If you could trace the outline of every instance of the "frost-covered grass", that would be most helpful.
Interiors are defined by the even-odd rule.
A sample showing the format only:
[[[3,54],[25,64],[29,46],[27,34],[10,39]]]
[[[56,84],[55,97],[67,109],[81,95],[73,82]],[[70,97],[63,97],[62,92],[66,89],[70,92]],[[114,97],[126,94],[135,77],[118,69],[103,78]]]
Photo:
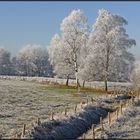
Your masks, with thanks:
[[[111,125],[110,130],[111,131],[106,131],[106,135],[103,135],[107,138],[117,138],[132,139],[136,139],[140,138],[140,100],[138,100],[137,105],[133,105],[127,108],[124,112],[123,116],[120,117],[116,122]]]
[[[0,134],[1,134],[5,137],[9,136],[12,128],[13,129],[21,128],[24,123],[27,124],[33,122],[40,116],[41,120],[45,120],[49,118],[52,110],[56,113],[63,111],[64,111],[64,107],[67,106],[70,108],[74,107],[76,103],[80,103],[81,101],[86,99],[86,98],[88,94],[88,97],[92,96],[95,100],[98,98],[107,96],[108,95],[94,93],[94,94],[88,93],[90,94],[83,93],[77,94],[77,89],[71,88],[72,87],[66,88],[61,88],[56,86],[56,87],[50,85],[37,83],[38,82],[13,80],[8,80],[0,79],[0,97],[1,101],[0,108]]]
[[[46,83],[50,84],[54,84],[58,85],[56,84],[64,85],[66,83],[66,79],[55,78],[41,77],[31,77],[15,76],[0,76],[0,79],[15,79],[22,80],[31,81],[35,81],[37,82],[46,84]],[[124,88],[132,86],[132,83],[126,82],[108,82],[108,89],[110,90],[114,90],[114,86],[117,89],[124,89]],[[100,89],[104,89],[104,82],[102,81],[95,81],[91,82],[85,82],[85,87],[88,88]],[[69,79],[69,86],[75,86],[76,84],[76,80],[72,79]],[[82,79],[81,81],[80,79],[80,85],[84,84],[83,83]]]
[[[85,104],[81,106],[79,103],[76,110],[76,114],[74,110],[69,110],[71,111],[67,112],[67,115],[64,115],[64,113],[59,113],[54,116],[54,120],[49,121],[45,121],[38,125],[29,129],[25,132],[25,137],[28,138],[42,139],[53,138],[62,138],[62,139],[66,138],[70,139],[71,138],[77,138],[90,129],[91,129],[92,124],[97,125],[99,124],[100,119],[101,115],[103,118],[107,116],[109,110],[110,111],[112,112],[114,109],[114,103],[119,100],[123,101],[125,96],[117,96],[119,97],[111,98],[110,102],[107,102],[107,99],[102,99],[97,101],[97,100],[93,102],[88,102],[88,104],[85,103]],[[22,136],[21,135],[21,131],[18,132],[18,137]]]
[[[110,128],[108,124],[104,125],[104,130],[102,134],[100,133],[102,132],[96,133],[96,138],[113,139],[111,138],[120,139],[139,139],[140,135],[140,104],[140,100],[137,100],[137,98],[134,105],[130,105],[123,111],[123,115],[122,115],[116,120],[111,123]],[[92,130],[91,130],[87,133],[86,138],[91,139],[92,137]]]
[[[92,105],[88,105],[82,110],[78,113],[74,115],[70,116],[69,115],[67,119],[60,119],[60,116],[59,119],[46,122],[45,122],[31,130],[32,131],[29,131],[25,137],[27,138],[44,139],[71,139],[75,139],[81,135],[89,129],[90,129],[92,124],[98,124],[100,120],[100,117],[106,117],[108,112],[111,109],[107,109],[98,107]]]

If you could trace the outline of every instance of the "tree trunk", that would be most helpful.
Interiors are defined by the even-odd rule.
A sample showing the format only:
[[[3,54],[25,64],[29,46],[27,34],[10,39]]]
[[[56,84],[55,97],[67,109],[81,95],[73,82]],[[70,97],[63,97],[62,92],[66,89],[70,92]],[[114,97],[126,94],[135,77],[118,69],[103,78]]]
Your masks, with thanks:
[[[77,88],[81,86],[80,85],[78,77],[78,72],[77,63],[75,61],[75,72],[76,82],[76,86]]]
[[[68,86],[69,82],[69,75],[67,75],[66,86]]]
[[[77,71],[76,73],[76,86],[77,88],[81,86],[80,85],[79,80],[77,76]]]
[[[84,88],[85,84],[85,80],[84,79],[82,87]]]
[[[105,82],[105,91],[108,91],[108,87],[107,80],[106,78],[104,82]]]

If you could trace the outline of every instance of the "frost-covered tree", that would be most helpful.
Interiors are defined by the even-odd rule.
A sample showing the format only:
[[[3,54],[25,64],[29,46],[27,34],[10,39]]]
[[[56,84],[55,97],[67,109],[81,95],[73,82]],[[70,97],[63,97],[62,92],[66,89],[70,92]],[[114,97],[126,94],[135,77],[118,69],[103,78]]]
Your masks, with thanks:
[[[122,17],[118,15],[114,15],[109,12],[109,11],[102,9],[100,11],[99,9],[99,14],[94,25],[93,26],[93,30],[91,34],[90,35],[89,43],[92,48],[91,54],[89,55],[93,55],[93,64],[95,64],[94,67],[93,71],[100,71],[100,77],[102,77],[105,82],[105,90],[107,90],[107,82],[112,74],[112,71],[114,74],[115,70],[114,68],[119,68],[115,65],[122,65],[122,63],[124,64],[127,59],[128,61],[128,57],[126,60],[125,55],[127,54],[128,48],[129,48],[137,43],[135,41],[134,39],[130,39],[124,27],[127,23],[127,21]],[[123,72],[124,75],[124,73],[127,71],[122,71],[121,68],[121,66],[118,73],[118,69],[116,73],[118,75],[121,70],[121,77]],[[98,67],[96,64],[98,63]],[[98,68],[97,70],[96,65]],[[120,58],[121,56],[121,60]],[[97,59],[97,63],[96,61]]]
[[[25,46],[19,51],[19,52],[16,59],[17,61],[17,62],[19,69],[18,69],[20,74],[28,76],[47,76],[51,73],[48,73],[48,71],[50,72],[51,67],[49,63],[48,58],[49,58],[48,55],[47,49],[44,48],[39,45],[33,45],[29,44]]]
[[[35,68],[35,66],[32,61],[31,59],[33,55],[32,47],[33,46],[29,44],[25,46],[19,51],[19,52],[17,56],[17,60],[19,65],[19,72],[21,75],[25,75],[28,76],[32,75]]]
[[[11,73],[11,67],[10,56],[10,52],[9,52],[3,48],[0,48],[0,74],[3,75],[10,75]]]
[[[13,56],[11,60],[11,66],[12,70],[11,71],[11,75],[18,75],[19,74],[18,71],[18,66],[19,66],[16,56]]]
[[[49,59],[52,66],[53,66],[54,72],[59,78],[64,78],[68,79],[66,80],[66,84],[68,87],[68,84],[70,76],[71,76],[75,73],[73,73],[74,70],[72,65],[70,64],[72,63],[68,63],[66,59],[68,56],[67,50],[65,48],[63,40],[60,38],[58,34],[55,34],[50,43],[50,45],[48,49],[49,55]]]
[[[122,54],[124,55],[119,55],[115,60],[113,63],[114,63],[114,66],[113,64],[109,75],[108,78],[109,81],[113,81],[124,82],[130,81],[130,76],[134,68],[134,64],[135,60],[134,55],[129,52],[126,51]]]
[[[99,80],[103,79],[101,77],[101,71],[102,73],[101,68],[100,62],[98,56],[94,57],[96,56],[94,54],[90,52],[84,60],[83,63],[82,67],[81,67],[79,72],[78,74],[81,79],[85,81],[91,82],[92,81]]]
[[[67,64],[72,66],[74,68],[74,72],[76,80],[77,86],[80,86],[79,81],[78,74],[80,65],[82,64],[82,58],[84,57],[83,52],[84,54],[84,48],[87,47],[87,43],[89,31],[89,28],[87,24],[87,19],[83,12],[82,11],[78,9],[79,10],[73,10],[70,14],[70,15],[63,19],[62,23],[61,24],[62,37],[63,43],[63,51],[64,49],[66,54],[64,60]]]
[[[50,75],[51,70],[50,72],[51,67],[49,61],[48,62],[49,56],[47,50],[47,49],[40,46],[34,46],[32,50],[33,54],[31,58],[33,63],[35,66],[35,67],[34,71],[35,75],[40,76],[48,76],[49,73]]]
[[[131,75],[131,80],[133,84],[133,88],[136,89],[140,89],[140,61],[136,61],[134,66],[135,66]]]

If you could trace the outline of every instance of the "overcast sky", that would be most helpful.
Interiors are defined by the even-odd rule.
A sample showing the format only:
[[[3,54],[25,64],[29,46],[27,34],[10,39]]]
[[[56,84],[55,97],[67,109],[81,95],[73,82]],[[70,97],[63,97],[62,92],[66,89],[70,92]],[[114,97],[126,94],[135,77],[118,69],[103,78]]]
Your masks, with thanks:
[[[25,45],[28,44],[39,44],[43,46],[43,47],[47,47],[49,44],[51,39],[55,33],[59,33],[60,31],[60,24],[64,17],[68,16],[70,12],[74,9],[80,9],[84,11],[86,16],[87,16],[89,24],[90,25],[94,24],[95,20],[96,19],[98,14],[98,10],[102,8],[109,10],[110,12],[114,14],[118,14],[124,17],[128,21],[128,25],[126,26],[127,32],[130,36],[132,38],[136,39],[137,44],[138,45],[130,50],[130,51],[137,57],[135,58],[140,60],[140,2],[104,2],[68,2],[41,2],[37,1],[39,2],[0,2],[0,46],[2,46],[8,50],[14,55]]]

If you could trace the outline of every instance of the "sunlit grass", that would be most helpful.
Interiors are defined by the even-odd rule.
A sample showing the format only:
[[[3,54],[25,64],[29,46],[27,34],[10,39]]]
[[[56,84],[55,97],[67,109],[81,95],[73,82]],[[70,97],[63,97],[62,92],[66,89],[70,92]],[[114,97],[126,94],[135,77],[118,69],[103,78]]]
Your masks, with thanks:
[[[93,93],[96,94],[94,93],[99,94],[111,94],[112,91],[107,91],[100,89],[90,88],[80,87],[79,90],[76,86],[72,86],[60,85],[44,85],[39,87],[43,90],[45,90],[61,93],[79,93],[77,92],[86,93]]]

